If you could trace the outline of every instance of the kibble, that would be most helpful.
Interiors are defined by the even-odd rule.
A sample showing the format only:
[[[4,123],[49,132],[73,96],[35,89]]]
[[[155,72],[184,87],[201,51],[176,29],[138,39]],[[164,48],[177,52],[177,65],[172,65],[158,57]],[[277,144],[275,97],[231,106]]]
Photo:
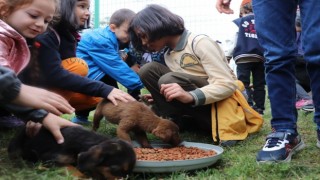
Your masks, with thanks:
[[[134,148],[137,158],[138,161],[170,161],[185,160],[189,160],[202,158],[209,157],[213,156],[217,154],[215,151],[211,150],[207,150],[201,149],[197,147],[193,147],[177,146],[179,147],[167,148]]]

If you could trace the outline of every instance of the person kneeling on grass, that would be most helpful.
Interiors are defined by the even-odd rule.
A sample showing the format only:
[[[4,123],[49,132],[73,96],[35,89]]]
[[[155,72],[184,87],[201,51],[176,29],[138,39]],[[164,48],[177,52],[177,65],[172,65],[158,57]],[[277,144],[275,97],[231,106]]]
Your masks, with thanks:
[[[185,29],[183,19],[162,6],[156,5],[150,5],[136,14],[130,25],[130,30],[133,46],[138,50],[148,50],[152,52],[156,52],[162,49],[166,46],[169,48],[165,53],[164,57],[166,66],[157,62],[151,62],[144,65],[138,72],[143,83],[151,94],[154,101],[154,105],[158,115],[162,116],[169,117],[176,121],[186,115],[191,117],[196,128],[204,132],[212,133],[213,141],[225,146],[232,145],[241,140],[243,140],[251,133],[259,131],[263,123],[262,117],[250,107],[240,90],[240,86],[244,89],[243,85],[237,79],[228,65],[227,60],[223,52],[217,43],[213,40],[206,36],[198,36]]]

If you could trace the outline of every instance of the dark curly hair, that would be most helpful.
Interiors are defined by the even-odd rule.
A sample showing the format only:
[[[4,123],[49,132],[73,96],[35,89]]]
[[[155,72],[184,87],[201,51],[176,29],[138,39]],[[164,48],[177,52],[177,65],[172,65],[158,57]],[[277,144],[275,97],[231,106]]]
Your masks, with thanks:
[[[131,22],[129,31],[132,43],[134,47],[138,50],[143,50],[142,43],[139,35],[135,34],[134,30],[139,29],[139,31],[147,37],[149,41],[153,41],[158,40],[166,36],[171,36],[178,35],[182,34],[185,29],[184,20],[179,16],[173,13],[167,9],[159,5],[151,4],[142,10],[138,12]]]

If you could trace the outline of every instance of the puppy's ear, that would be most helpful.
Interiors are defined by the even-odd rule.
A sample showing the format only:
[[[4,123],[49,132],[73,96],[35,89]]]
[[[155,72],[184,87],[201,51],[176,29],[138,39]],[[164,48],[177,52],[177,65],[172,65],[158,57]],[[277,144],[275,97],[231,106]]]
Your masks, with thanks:
[[[158,137],[159,131],[159,125],[157,128],[153,129],[151,133],[156,136]]]
[[[152,131],[152,134],[159,138],[165,142],[171,141],[170,140],[172,135],[172,131],[169,129],[165,129],[157,127],[157,128]]]
[[[103,152],[103,148],[99,145],[94,145],[96,146],[92,146],[88,151],[80,153],[78,156],[78,168],[79,170],[84,172],[85,171],[91,170],[98,165],[101,161],[101,156]]]

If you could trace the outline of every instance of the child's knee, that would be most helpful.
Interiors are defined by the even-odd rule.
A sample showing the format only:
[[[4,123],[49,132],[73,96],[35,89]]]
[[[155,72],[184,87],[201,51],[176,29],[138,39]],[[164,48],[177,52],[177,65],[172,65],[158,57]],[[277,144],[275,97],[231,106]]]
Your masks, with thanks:
[[[87,76],[88,72],[89,69],[87,64],[83,59],[75,57],[71,57],[73,58],[68,58],[62,61],[61,66],[62,64],[62,67],[72,73],[77,74],[81,76]]]
[[[185,80],[182,79],[184,78],[180,76],[182,75],[176,72],[169,72],[167,73],[162,76],[161,77],[158,82],[159,86],[162,84],[176,83],[180,81],[185,81],[187,82],[187,78],[185,78]]]

